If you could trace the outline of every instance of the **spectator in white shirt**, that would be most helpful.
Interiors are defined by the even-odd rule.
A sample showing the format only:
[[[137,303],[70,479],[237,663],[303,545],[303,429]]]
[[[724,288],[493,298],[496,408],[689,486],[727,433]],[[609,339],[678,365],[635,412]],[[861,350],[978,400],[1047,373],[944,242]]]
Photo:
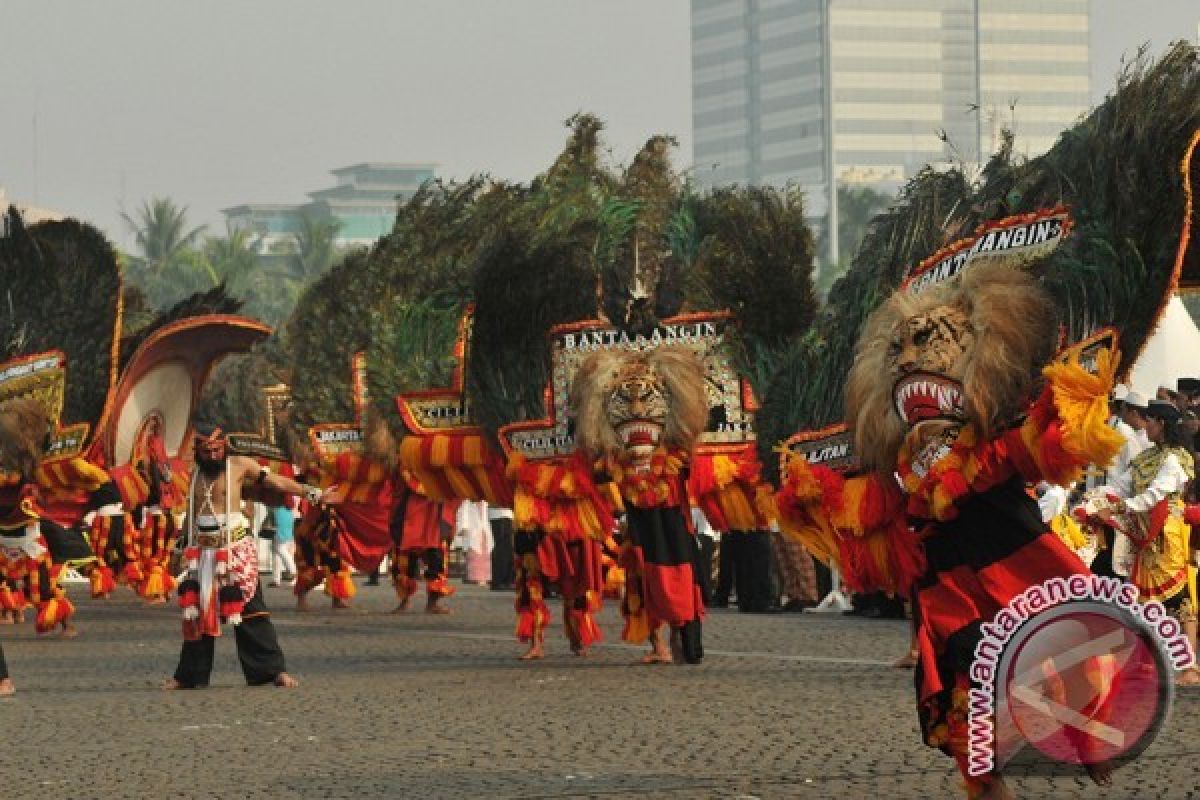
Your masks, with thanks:
[[[466,582],[482,585],[487,584],[491,579],[491,553],[493,546],[492,532],[489,524],[486,502],[465,501],[460,504],[456,514],[456,540],[460,541],[466,555]]]

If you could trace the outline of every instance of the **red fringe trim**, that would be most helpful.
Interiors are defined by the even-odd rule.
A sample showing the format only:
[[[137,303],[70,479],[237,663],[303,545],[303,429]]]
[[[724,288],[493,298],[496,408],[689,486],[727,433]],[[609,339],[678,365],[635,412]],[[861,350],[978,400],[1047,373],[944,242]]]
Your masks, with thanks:
[[[436,595],[442,597],[448,597],[454,595],[457,590],[450,583],[447,577],[441,576],[434,580],[426,582],[426,591],[428,595]]]
[[[62,591],[56,589],[54,597],[47,601],[37,604],[37,615],[35,625],[36,632],[40,634],[49,632],[60,625],[66,623],[75,612],[75,608]]]
[[[549,610],[544,601],[539,599],[524,608],[518,610],[516,632],[517,639],[522,642],[540,641],[549,618]]]
[[[602,640],[602,633],[597,624],[592,613],[588,611],[572,610],[568,612],[569,619],[568,636],[573,639],[573,644],[586,648]]]
[[[95,564],[88,575],[91,593],[92,598],[108,597],[116,590],[116,582],[114,572],[105,564]]]

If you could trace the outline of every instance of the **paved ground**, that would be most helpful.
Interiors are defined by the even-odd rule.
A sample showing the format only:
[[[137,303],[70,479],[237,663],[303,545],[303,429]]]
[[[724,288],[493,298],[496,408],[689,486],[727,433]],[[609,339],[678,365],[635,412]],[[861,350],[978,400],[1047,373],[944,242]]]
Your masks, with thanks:
[[[20,694],[0,704],[0,797],[153,798],[563,797],[772,798],[936,798],[960,795],[951,760],[919,744],[912,707],[911,675],[886,666],[906,645],[905,623],[788,614],[760,616],[714,611],[706,627],[707,662],[697,667],[630,667],[637,651],[618,644],[604,645],[587,661],[574,658],[555,628],[546,661],[530,666],[514,660],[520,649],[512,639],[511,596],[469,587],[459,592],[453,617],[390,616],[391,590],[363,587],[356,601],[362,612],[330,612],[322,596],[317,614],[297,615],[283,590],[268,591],[291,670],[304,683],[297,692],[244,687],[229,636],[220,641],[213,689],[165,694],[155,687],[173,668],[180,638],[175,608],[143,608],[124,593],[106,604],[79,599],[81,636],[74,641],[34,641],[31,628],[0,627],[0,635]],[[1163,735],[1134,766],[1118,773],[1115,787],[1104,792],[1081,779],[1016,779],[1022,797],[1200,797],[1196,737],[1200,690],[1183,694]],[[601,625],[613,643],[621,629],[614,609],[606,609]]]

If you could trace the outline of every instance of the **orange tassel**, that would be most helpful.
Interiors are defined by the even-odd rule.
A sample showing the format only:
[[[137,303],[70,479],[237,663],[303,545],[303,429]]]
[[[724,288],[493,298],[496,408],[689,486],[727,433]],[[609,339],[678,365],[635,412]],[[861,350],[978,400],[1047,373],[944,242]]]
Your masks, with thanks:
[[[602,640],[602,633],[595,621],[593,614],[587,611],[574,610],[569,612],[570,620],[569,626],[574,632],[577,638],[577,644],[585,649],[593,644]]]
[[[139,587],[142,582],[145,578],[141,565],[135,561],[126,563],[123,572],[126,583],[135,588]]]
[[[21,610],[16,604],[16,594],[10,589],[6,583],[0,583],[0,611],[11,612]]]
[[[115,577],[112,570],[107,565],[97,564],[92,567],[88,577],[91,591],[91,596],[95,598],[108,597],[116,588]]]
[[[65,624],[75,611],[74,606],[60,590],[55,592],[55,596],[37,606],[37,616],[35,626],[37,633],[46,633],[51,631],[60,624]]]
[[[543,601],[537,600],[527,606],[518,613],[518,619],[516,633],[518,640],[523,642],[536,641],[541,641],[545,627],[549,618],[549,609]]]
[[[432,581],[427,581],[426,586],[427,594],[448,597],[454,595],[457,590],[450,583],[447,577],[442,576],[437,579]]]
[[[153,598],[161,596],[165,596],[167,590],[164,584],[163,575],[164,571],[161,566],[155,565],[146,574],[145,579],[139,587],[139,594],[144,598]]]
[[[627,615],[622,633],[622,640],[636,644],[644,643],[650,636],[650,626],[648,614],[643,608],[638,613]]]
[[[330,575],[326,578],[325,593],[336,600],[348,601],[357,594],[357,588],[353,581],[349,568],[345,568]]]

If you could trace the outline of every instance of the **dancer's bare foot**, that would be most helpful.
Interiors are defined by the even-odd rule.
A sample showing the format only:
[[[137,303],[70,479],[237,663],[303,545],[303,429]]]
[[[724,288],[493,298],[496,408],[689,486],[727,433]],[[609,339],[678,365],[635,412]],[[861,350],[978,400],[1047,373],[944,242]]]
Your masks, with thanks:
[[[452,613],[452,609],[441,605],[435,602],[428,604],[425,610],[427,614],[442,615],[447,615]]]
[[[572,642],[570,645],[572,653],[577,657],[584,658],[589,655],[589,649],[585,646],[576,642]]]
[[[167,603],[167,598],[162,595],[156,595],[146,599],[146,605],[161,605]],[[103,599],[109,599],[106,595]]]
[[[1193,686],[1200,685],[1200,668],[1193,666],[1178,673],[1175,682],[1176,686]]]
[[[306,613],[314,611],[308,603],[307,596],[306,594],[297,594],[296,610],[297,612]]]
[[[401,598],[398,602],[398,604],[392,613],[397,614],[408,612],[411,600],[411,595]]]
[[[10,678],[0,679],[0,698],[12,696],[15,692],[15,686]]]
[[[918,652],[915,650],[910,650],[891,664],[893,668],[904,669],[912,669],[917,665],[918,657]]]
[[[284,688],[288,689],[293,688],[298,688],[299,682],[284,671],[276,676],[273,682],[273,685],[278,688]]]
[[[534,642],[526,653],[519,657],[519,660],[525,661],[538,660],[543,659],[545,655],[542,643],[540,642]]]
[[[25,613],[22,609],[21,611],[14,612],[13,619],[14,623],[20,625],[25,623]]]
[[[346,610],[352,608],[345,600],[338,598],[332,598],[332,608],[335,610]]]
[[[674,664],[674,658],[670,650],[664,647],[657,647],[642,657],[635,663],[644,665],[669,664]]]
[[[59,633],[59,637],[65,639],[75,638],[79,632],[75,626],[67,622],[61,624],[61,629]]]
[[[978,800],[1016,800],[1015,795],[1013,795],[1002,778],[998,775],[993,777],[990,783],[978,797]]]
[[[9,613],[5,612],[6,613],[0,614],[0,625],[10,625],[15,624],[13,617]]]
[[[183,683],[173,678],[165,680],[161,687],[162,690],[166,691],[185,690],[195,688],[191,686]]]

